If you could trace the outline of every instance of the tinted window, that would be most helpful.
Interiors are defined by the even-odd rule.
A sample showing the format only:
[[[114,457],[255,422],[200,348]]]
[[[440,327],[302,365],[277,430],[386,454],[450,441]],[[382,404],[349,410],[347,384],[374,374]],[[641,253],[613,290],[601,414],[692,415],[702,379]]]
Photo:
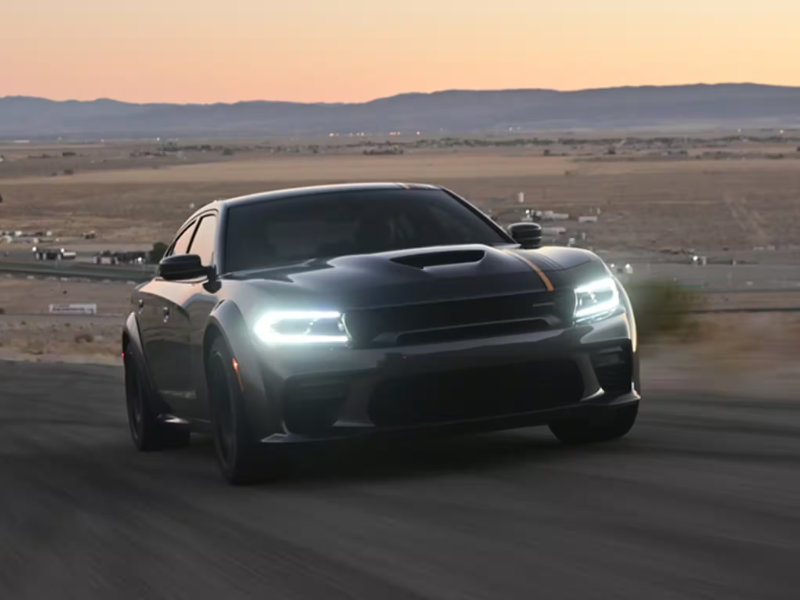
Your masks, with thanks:
[[[186,254],[194,229],[194,223],[188,227],[176,238],[167,254],[168,256]]]
[[[216,218],[213,214],[201,219],[198,226],[190,248],[189,253],[200,255],[203,266],[209,266],[213,264],[215,244]]]
[[[231,208],[228,213],[226,243],[226,271],[232,271],[290,264],[310,259],[429,246],[474,243],[491,245],[509,243],[505,237],[468,208],[445,192],[437,190],[386,190],[332,193],[265,201]]]

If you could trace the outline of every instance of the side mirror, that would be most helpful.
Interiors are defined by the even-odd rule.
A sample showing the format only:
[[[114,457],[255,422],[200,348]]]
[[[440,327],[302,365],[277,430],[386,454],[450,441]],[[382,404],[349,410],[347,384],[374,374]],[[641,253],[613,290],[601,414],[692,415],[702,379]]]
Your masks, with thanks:
[[[202,265],[201,258],[197,255],[190,254],[188,255],[176,255],[165,258],[159,263],[158,270],[158,275],[164,279],[170,281],[196,279],[202,277],[212,277],[214,272],[214,267],[207,267]]]
[[[542,237],[542,228],[539,224],[531,222],[521,222],[508,225],[508,231],[512,238],[525,249],[533,249],[541,247]]]

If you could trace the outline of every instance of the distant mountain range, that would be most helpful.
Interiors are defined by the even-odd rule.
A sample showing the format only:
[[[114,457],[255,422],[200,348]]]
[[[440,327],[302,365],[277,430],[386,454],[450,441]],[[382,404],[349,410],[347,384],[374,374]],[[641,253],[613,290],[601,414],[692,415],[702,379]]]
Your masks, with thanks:
[[[488,91],[449,91],[403,94],[362,103],[307,103],[255,101],[226,104],[135,104],[106,99],[90,101],[53,101],[39,97],[0,97],[0,139],[65,137],[85,139],[96,138],[194,137],[220,138],[278,136],[309,136],[329,133],[419,131],[427,135],[445,133],[539,131],[663,128],[690,130],[709,128],[800,128],[800,88],[746,84],[705,85],[626,87],[565,92],[541,89]]]

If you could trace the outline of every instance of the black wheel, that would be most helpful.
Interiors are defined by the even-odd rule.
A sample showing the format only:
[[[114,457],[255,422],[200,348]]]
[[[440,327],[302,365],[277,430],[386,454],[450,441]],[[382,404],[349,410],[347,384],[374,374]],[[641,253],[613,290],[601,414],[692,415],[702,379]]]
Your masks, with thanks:
[[[237,376],[233,368],[233,358],[223,338],[217,338],[212,344],[208,354],[206,364],[211,417],[216,454],[223,475],[231,484],[246,484],[264,481],[273,475],[266,462],[263,450],[252,441],[244,412],[243,400]]]
[[[131,437],[135,447],[141,451],[149,451],[186,446],[190,440],[190,432],[188,427],[175,424],[165,424],[159,420],[153,396],[143,371],[142,365],[130,348],[126,348],[124,361],[126,400],[128,419]]]
[[[636,404],[607,410],[603,413],[586,418],[557,421],[549,424],[550,431],[563,443],[574,444],[600,442],[620,438],[627,434],[633,426],[636,420],[638,411],[638,403]]]

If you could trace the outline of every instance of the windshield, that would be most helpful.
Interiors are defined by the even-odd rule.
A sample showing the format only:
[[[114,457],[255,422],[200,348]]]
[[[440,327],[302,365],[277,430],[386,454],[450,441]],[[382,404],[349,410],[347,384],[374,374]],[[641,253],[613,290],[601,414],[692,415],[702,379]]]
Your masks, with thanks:
[[[286,265],[312,259],[431,246],[458,244],[508,244],[509,240],[459,201],[442,190],[367,190],[308,195],[243,205],[228,209],[227,223],[225,271],[229,272]]]

